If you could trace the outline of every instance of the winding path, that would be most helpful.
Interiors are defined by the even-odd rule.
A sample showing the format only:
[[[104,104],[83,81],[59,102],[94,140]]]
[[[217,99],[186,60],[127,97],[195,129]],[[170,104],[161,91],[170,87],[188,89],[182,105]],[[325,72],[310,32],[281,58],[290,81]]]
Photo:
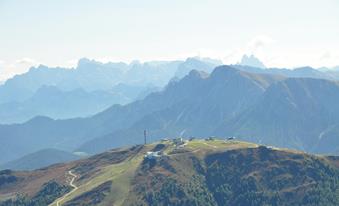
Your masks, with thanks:
[[[72,188],[73,186],[73,188],[70,192],[66,194],[62,197],[58,199],[57,200],[55,204],[54,203],[50,204],[50,206],[57,205],[55,206],[60,206],[62,201],[67,197],[77,190],[78,188],[74,183],[74,182],[77,177],[78,176],[71,172],[71,170],[69,171],[68,172],[68,173],[71,177],[72,175],[72,178],[69,184]]]

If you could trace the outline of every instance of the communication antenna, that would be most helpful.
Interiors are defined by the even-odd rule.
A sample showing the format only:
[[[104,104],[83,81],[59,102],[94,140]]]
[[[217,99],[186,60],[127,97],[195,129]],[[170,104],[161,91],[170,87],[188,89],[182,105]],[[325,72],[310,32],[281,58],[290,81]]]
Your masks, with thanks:
[[[145,146],[147,142],[147,133],[145,129],[144,131],[144,142]]]

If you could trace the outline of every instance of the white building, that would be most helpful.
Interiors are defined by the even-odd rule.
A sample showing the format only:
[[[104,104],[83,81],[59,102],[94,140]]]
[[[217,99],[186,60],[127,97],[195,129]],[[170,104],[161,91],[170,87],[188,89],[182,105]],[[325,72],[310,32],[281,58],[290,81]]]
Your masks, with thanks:
[[[161,156],[161,153],[160,155],[159,151],[155,152],[147,152],[145,156],[143,157],[146,159],[155,159]]]

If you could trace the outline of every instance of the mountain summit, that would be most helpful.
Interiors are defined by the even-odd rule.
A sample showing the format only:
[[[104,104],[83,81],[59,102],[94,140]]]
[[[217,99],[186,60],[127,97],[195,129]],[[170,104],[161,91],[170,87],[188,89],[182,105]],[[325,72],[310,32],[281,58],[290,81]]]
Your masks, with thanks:
[[[266,68],[266,66],[262,63],[264,62],[260,61],[257,57],[256,58],[253,54],[249,56],[247,55],[243,55],[243,56],[241,60],[238,64],[241,65],[246,66],[250,66],[260,68]]]
[[[92,206],[98,205],[143,206],[187,205],[202,206],[245,205],[257,206],[266,205],[317,205],[336,206],[339,200],[338,192],[339,184],[339,159],[335,157],[317,156],[291,150],[274,148],[241,141],[210,138],[203,140],[194,139],[189,141],[179,138],[164,140],[153,144],[139,145],[130,148],[116,149],[87,158],[63,164],[57,164],[40,170],[15,172],[10,170],[0,171],[0,195],[7,198],[0,201],[0,206],[17,205],[29,205],[72,206],[80,205]]]

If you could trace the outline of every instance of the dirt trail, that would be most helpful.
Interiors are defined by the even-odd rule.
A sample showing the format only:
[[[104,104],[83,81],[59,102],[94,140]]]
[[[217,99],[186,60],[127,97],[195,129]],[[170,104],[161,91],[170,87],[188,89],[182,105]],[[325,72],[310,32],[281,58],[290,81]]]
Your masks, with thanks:
[[[60,206],[62,201],[67,197],[77,190],[78,188],[74,183],[74,182],[77,177],[78,176],[73,173],[71,172],[73,171],[68,171],[68,173],[71,177],[72,175],[72,178],[69,184],[69,185],[74,188],[68,193],[56,200],[56,203],[53,202],[53,203],[48,206]]]

